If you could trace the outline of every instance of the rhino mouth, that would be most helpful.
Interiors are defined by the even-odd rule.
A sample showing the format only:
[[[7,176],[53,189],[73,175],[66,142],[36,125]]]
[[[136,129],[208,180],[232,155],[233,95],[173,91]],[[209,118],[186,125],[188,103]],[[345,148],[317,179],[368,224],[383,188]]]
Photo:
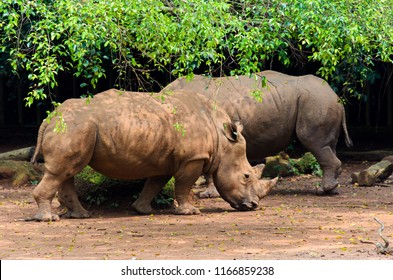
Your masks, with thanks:
[[[254,210],[258,207],[258,203],[254,201],[250,201],[252,202],[233,203],[230,203],[231,207],[232,207],[237,210],[242,211],[249,211]]]

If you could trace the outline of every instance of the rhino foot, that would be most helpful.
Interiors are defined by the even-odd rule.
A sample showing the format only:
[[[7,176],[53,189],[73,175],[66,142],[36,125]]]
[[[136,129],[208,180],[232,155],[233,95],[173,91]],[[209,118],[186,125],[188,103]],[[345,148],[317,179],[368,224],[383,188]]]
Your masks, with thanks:
[[[53,214],[49,212],[45,213],[38,213],[34,216],[34,220],[39,221],[47,222],[54,221],[59,221],[60,219],[58,215],[57,214]]]
[[[175,214],[182,215],[192,215],[201,214],[200,210],[198,208],[188,205],[190,206],[180,206],[175,209]]]
[[[140,214],[147,215],[152,213],[153,211],[152,207],[149,205],[145,203],[142,204],[137,201],[136,201],[132,204],[132,208]]]
[[[339,193],[336,187],[332,189],[328,190],[324,190],[324,189],[320,187],[318,188],[317,189],[317,195],[325,196],[328,195],[326,196],[338,195]]]
[[[91,217],[89,213],[87,211],[83,212],[68,211],[63,215],[67,218],[89,218]]]
[[[200,192],[199,192],[197,196],[202,199],[209,198],[215,198],[220,197],[219,193],[218,192],[214,186],[214,189],[207,189],[206,191]]]

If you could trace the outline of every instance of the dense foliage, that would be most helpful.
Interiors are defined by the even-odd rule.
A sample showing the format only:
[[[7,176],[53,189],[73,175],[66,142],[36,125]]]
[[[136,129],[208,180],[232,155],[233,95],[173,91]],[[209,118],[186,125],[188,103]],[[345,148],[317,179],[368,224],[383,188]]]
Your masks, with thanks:
[[[27,105],[31,105],[35,100],[48,98],[58,83],[58,77],[61,72],[71,73],[84,81],[81,85],[93,90],[97,85],[98,81],[106,76],[108,69],[114,69],[118,88],[129,88],[129,72],[136,78],[141,90],[145,82],[152,79],[151,71],[158,71],[175,76],[190,75],[195,72],[203,72],[212,75],[251,73],[266,69],[273,62],[286,66],[301,65],[312,62],[318,65],[317,74],[339,85],[352,95],[362,97],[355,89],[365,81],[373,81],[375,74],[375,63],[379,61],[393,63],[393,7],[390,0],[369,1],[365,0],[297,0],[293,1],[259,0],[216,0],[212,1],[184,0],[60,0],[56,1],[44,0],[0,0],[0,73],[27,73],[31,89],[26,98]]]

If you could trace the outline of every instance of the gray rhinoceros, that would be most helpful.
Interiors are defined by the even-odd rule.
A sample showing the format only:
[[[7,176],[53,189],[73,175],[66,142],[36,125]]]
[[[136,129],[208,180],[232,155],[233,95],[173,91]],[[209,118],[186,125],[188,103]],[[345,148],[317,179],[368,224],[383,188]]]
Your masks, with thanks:
[[[164,93],[174,90],[191,90],[199,92],[215,102],[228,113],[233,121],[239,120],[244,126],[243,134],[247,143],[247,157],[250,161],[261,160],[267,156],[276,154],[286,148],[296,136],[306,149],[313,153],[320,164],[323,171],[322,185],[316,191],[320,194],[328,193],[332,194],[337,193],[336,188],[338,184],[337,180],[341,167],[341,162],[336,156],[336,146],[341,129],[343,128],[347,147],[353,144],[347,132],[344,108],[327,82],[313,75],[299,76],[292,76],[273,71],[264,71],[251,76],[239,76],[233,77],[211,78],[196,75],[190,81],[184,78],[179,78],[163,89]],[[267,78],[267,87],[262,87],[262,76]],[[210,188],[210,192],[215,193]]]
[[[130,179],[147,178],[144,188],[133,206],[139,213],[150,213],[152,209],[149,203],[173,175],[176,180],[175,194],[178,205],[176,214],[198,214],[199,210],[190,204],[188,198],[192,185],[202,173],[211,174],[221,196],[234,208],[240,210],[251,210],[256,208],[261,198],[267,194],[272,185],[259,181],[261,169],[251,167],[246,158],[246,144],[241,132],[242,126],[232,122],[224,110],[215,107],[202,95],[177,92],[167,96],[156,94],[124,92],[112,89],[96,95],[88,105],[85,99],[69,99],[61,105],[55,117],[49,123],[45,121],[41,124],[38,135],[36,152],[32,159],[33,164],[40,151],[44,157],[46,171],[41,181],[32,192],[39,209],[34,219],[41,221],[58,220],[59,216],[51,212],[51,202],[58,190],[59,202],[68,208],[67,216],[77,218],[89,217],[88,213],[79,202],[74,185],[74,176],[87,165],[107,176],[120,179]],[[59,116],[65,120],[66,132],[54,132]]]

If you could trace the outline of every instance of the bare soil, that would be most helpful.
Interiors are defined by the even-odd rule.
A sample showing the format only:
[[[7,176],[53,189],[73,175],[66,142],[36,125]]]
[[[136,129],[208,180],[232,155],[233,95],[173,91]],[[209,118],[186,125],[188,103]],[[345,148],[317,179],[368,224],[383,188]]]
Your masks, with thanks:
[[[138,215],[128,207],[97,207],[92,210],[92,219],[62,219],[58,222],[43,223],[22,221],[25,217],[33,216],[36,211],[36,205],[32,197],[33,186],[29,185],[18,188],[12,188],[7,180],[0,180],[0,259],[148,259],[152,260],[167,259],[290,259],[393,259],[393,255],[382,255],[377,253],[375,243],[379,242],[383,243],[378,234],[379,224],[372,218],[377,217],[385,224],[384,236],[393,242],[393,187],[359,187],[350,183],[350,174],[354,171],[361,171],[374,162],[345,162],[340,179],[339,196],[315,196],[315,186],[320,182],[320,178],[310,175],[282,178],[273,192],[261,202],[261,207],[257,211],[243,212],[234,211],[223,199],[195,199],[194,203],[201,207],[202,215],[180,216],[171,214],[169,210],[158,210],[156,214],[145,216]],[[386,182],[392,185],[393,177]],[[203,189],[194,189],[197,193]],[[58,205],[58,201],[54,201],[54,206]],[[124,205],[116,201],[115,205]]]

